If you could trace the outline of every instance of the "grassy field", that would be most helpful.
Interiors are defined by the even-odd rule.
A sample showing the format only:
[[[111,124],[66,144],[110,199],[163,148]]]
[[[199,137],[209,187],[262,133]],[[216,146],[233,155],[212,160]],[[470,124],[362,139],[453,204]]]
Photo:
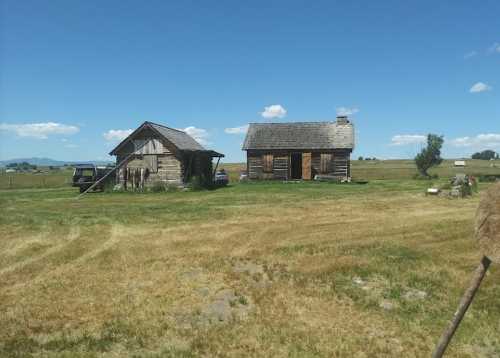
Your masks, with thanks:
[[[372,180],[367,185],[318,183],[259,183],[239,184],[213,191],[148,194],[120,193],[94,193],[75,201],[76,189],[13,189],[0,191],[0,357],[195,357],[199,356],[248,357],[428,357],[446,322],[450,319],[480,257],[472,239],[473,219],[479,196],[460,200],[423,196],[428,181],[400,180]],[[500,268],[493,265],[450,348],[448,357],[496,357],[500,355]]]
[[[354,179],[365,180],[396,179],[411,179],[418,173],[413,160],[402,160],[364,161],[352,160],[352,175]],[[7,174],[3,172],[0,173],[0,189],[52,188],[58,188],[68,186],[71,181],[73,171],[70,167],[65,169],[36,174],[27,173]],[[500,175],[500,161],[493,162],[480,160],[467,160],[467,168],[454,168],[453,164],[454,160],[445,160],[441,165],[430,170],[430,174],[435,174],[442,178],[450,178],[457,173],[465,173],[477,176],[491,174]],[[246,169],[245,163],[222,163],[218,166],[227,170],[232,182],[238,182],[240,172]]]

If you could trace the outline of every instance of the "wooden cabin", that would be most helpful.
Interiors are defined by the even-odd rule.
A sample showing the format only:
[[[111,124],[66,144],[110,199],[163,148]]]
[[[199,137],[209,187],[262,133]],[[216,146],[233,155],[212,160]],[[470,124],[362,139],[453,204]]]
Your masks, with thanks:
[[[204,183],[210,183],[213,179],[212,163],[214,156],[220,160],[224,155],[211,150],[207,150],[203,147],[193,138],[183,131],[150,122],[145,122],[132,133],[110,152],[110,155],[116,156],[117,170],[116,169],[117,182],[127,189],[147,186],[156,183],[179,185],[187,184],[195,175]]]
[[[249,179],[310,180],[319,174],[341,180],[349,180],[351,175],[350,166],[350,155],[354,148],[354,126],[345,116],[339,116],[335,122],[305,122],[283,123],[250,123],[248,131],[242,149],[247,152],[247,171]]]

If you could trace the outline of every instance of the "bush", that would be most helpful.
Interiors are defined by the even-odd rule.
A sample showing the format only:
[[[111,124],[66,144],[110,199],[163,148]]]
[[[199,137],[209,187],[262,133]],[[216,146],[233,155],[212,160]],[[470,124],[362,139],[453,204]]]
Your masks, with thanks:
[[[420,180],[428,180],[437,179],[440,177],[436,174],[430,175],[426,175],[419,173],[417,173],[413,175],[413,179]]]
[[[498,179],[496,178],[500,178],[500,176],[494,175],[482,175],[478,177],[479,182],[494,182]]]

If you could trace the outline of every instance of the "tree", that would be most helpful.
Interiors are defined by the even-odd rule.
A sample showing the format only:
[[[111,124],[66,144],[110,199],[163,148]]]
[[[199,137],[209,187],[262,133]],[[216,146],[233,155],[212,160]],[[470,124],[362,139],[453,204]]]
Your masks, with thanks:
[[[415,157],[415,161],[417,168],[421,175],[425,177],[429,177],[428,171],[431,167],[439,165],[442,161],[441,154],[441,150],[444,140],[443,136],[439,136],[434,134],[428,134],[427,139],[427,146]]]
[[[489,160],[493,159],[498,158],[498,154],[495,151],[491,150],[483,150],[485,151],[474,153],[471,157],[472,159]]]
[[[359,156],[358,161],[362,161],[363,159],[363,157],[361,156]]]

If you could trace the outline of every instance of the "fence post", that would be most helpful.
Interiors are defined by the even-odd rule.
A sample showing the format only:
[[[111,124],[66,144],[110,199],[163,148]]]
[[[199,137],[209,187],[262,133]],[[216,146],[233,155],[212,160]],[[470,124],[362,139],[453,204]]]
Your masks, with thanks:
[[[13,182],[13,177],[11,176],[9,176],[9,187],[11,190]]]

